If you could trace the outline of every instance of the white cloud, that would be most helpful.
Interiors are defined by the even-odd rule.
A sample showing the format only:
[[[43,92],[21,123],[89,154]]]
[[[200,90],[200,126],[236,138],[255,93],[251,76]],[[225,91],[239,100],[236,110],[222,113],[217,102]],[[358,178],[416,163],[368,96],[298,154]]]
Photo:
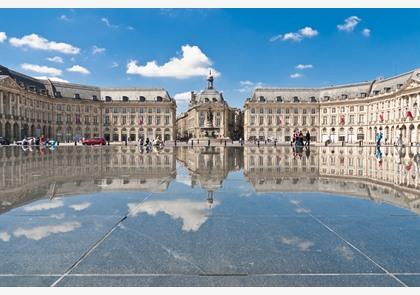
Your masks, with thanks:
[[[186,199],[180,199],[176,200],[148,201],[141,203],[129,203],[128,205],[130,217],[142,213],[146,213],[149,215],[155,216],[157,213],[162,212],[170,216],[174,219],[181,219],[183,224],[182,226],[182,230],[187,231],[196,231],[205,223],[208,218],[209,212],[209,208],[207,202],[199,202]],[[213,207],[217,206],[219,203],[215,200]]]
[[[239,81],[240,87],[240,88],[236,90],[242,93],[250,92],[254,90],[256,88],[262,87],[263,85],[263,83],[261,82],[254,83],[254,82],[247,80],[243,81]]]
[[[23,210],[27,212],[29,212],[45,210],[53,209],[61,207],[64,205],[62,201],[47,201],[49,202],[44,202],[37,204],[29,206],[24,207]]]
[[[37,65],[25,63],[21,65],[21,67],[22,69],[42,74],[48,74],[53,76],[57,76],[62,75],[62,71],[59,69],[51,67]]]
[[[84,203],[70,205],[69,207],[76,211],[81,211],[85,209],[86,209],[91,206],[91,203],[89,202],[82,202]]]
[[[0,232],[0,240],[5,241],[3,242],[7,242],[9,241],[11,237],[9,233],[5,232]]]
[[[274,36],[270,38],[270,41],[273,42],[278,40],[285,41],[290,41],[299,42],[303,40],[305,38],[311,38],[316,36],[320,33],[318,31],[310,27],[305,27],[296,32],[291,32]]]
[[[106,48],[103,48],[97,47],[95,44],[92,48],[92,54],[95,54],[93,55],[103,53],[106,51]]]
[[[70,68],[67,68],[67,71],[71,72],[75,72],[83,74],[90,74],[90,71],[86,68],[79,65],[75,65]]]
[[[81,224],[78,222],[67,222],[62,224],[57,225],[43,226],[39,226],[32,228],[28,229],[20,228],[16,229],[13,233],[15,237],[19,237],[24,236],[28,239],[33,240],[40,240],[52,234],[63,233],[70,232],[80,227]]]
[[[64,59],[58,56],[53,56],[55,57],[51,57],[47,58],[47,60],[55,63],[61,63],[65,62],[62,60]]]
[[[367,28],[365,28],[364,30],[363,28],[362,34],[363,36],[368,37],[370,36],[371,30]]]
[[[114,68],[115,68],[119,66],[120,65],[116,62],[112,62],[111,66],[109,67]]]
[[[36,76],[38,77],[34,77],[37,79],[42,80],[50,80],[54,82],[69,83],[69,81],[67,80],[56,77],[40,76]]]
[[[134,27],[130,26],[127,26],[126,29],[132,31],[134,30]]]
[[[303,77],[303,75],[299,73],[294,73],[290,75],[290,78],[294,79]]]
[[[354,30],[354,29],[358,24],[361,20],[359,17],[355,16],[351,16],[346,19],[345,20],[344,24],[341,24],[337,25],[338,30],[350,32]]]
[[[295,68],[300,70],[313,68],[313,65],[311,64],[298,64]]]
[[[7,38],[7,36],[5,32],[0,32],[0,43],[4,42]]]
[[[189,102],[191,97],[191,92],[182,92],[184,93],[179,93],[175,94],[174,98],[178,103],[178,101],[181,102]]]
[[[197,76],[207,76],[210,69],[215,77],[219,76],[221,74],[211,68],[212,62],[200,49],[198,46],[183,45],[182,48],[182,57],[173,57],[169,61],[162,65],[158,65],[155,60],[147,62],[144,66],[138,65],[136,60],[130,61],[127,65],[127,74],[135,74],[148,77],[168,77],[180,79],[185,79]]]
[[[50,51],[57,51],[66,54],[78,54],[80,51],[80,49],[69,44],[60,42],[50,41],[36,34],[32,34],[21,37],[23,38],[19,38],[12,37],[9,41],[11,45],[17,47],[28,47],[34,49]]]
[[[107,18],[103,17],[102,19],[101,17],[101,21],[104,23],[105,23],[106,26],[110,28],[116,29],[120,26],[116,25],[114,25],[110,23],[110,22]]]

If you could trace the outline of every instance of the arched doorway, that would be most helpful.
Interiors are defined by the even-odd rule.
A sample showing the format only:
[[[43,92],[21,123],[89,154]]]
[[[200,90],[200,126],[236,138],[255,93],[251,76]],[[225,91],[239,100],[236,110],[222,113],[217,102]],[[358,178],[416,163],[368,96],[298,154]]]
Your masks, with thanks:
[[[128,139],[127,134],[127,129],[124,127],[121,131],[121,141],[126,141]]]
[[[50,125],[48,128],[48,133],[47,137],[50,138],[52,137],[52,129]]]
[[[119,141],[119,133],[118,128],[114,128],[113,131],[112,137],[112,141]]]
[[[67,127],[65,137],[66,142],[70,142],[74,140],[73,136],[73,132],[71,127]]]
[[[13,136],[14,140],[19,140],[20,138],[20,134],[19,125],[16,123],[14,123],[13,126]]]
[[[162,138],[162,136],[161,129],[159,128],[156,129],[155,138],[163,139]]]
[[[99,137],[99,131],[98,127],[94,127],[93,133],[93,137]]]
[[[142,139],[144,140],[145,138],[144,130],[143,128],[139,128],[138,132],[138,136],[139,140]]]
[[[409,127],[409,132],[407,140],[408,145],[409,144],[414,143],[416,140],[416,132],[415,127],[412,123]]]
[[[22,130],[22,135],[21,133],[22,138],[24,137],[28,137],[29,135],[29,128],[28,124],[24,124]]]
[[[35,126],[33,125],[31,125],[31,129],[30,136],[33,136],[31,137],[35,136]]]
[[[47,129],[45,125],[42,129],[42,135],[45,137],[47,133]]]
[[[110,129],[109,128],[105,128],[104,133],[104,137],[106,141],[110,141],[111,139],[110,133]]]
[[[90,128],[87,127],[84,132],[84,135],[85,139],[91,138],[91,132]]]
[[[169,130],[169,128],[165,128],[164,133],[164,139],[165,141],[170,140],[171,140],[170,128]]]
[[[131,128],[129,132],[129,140],[131,141],[135,141],[136,133],[135,129],[133,128]]]
[[[61,127],[58,127],[56,130],[56,137],[57,141],[62,141],[63,137],[62,131]]]
[[[357,140],[359,141],[363,141],[365,137],[363,128],[361,127],[359,127],[357,133]]]
[[[5,137],[9,139],[11,139],[12,134],[12,130],[11,125],[9,122],[6,122],[5,127]]]

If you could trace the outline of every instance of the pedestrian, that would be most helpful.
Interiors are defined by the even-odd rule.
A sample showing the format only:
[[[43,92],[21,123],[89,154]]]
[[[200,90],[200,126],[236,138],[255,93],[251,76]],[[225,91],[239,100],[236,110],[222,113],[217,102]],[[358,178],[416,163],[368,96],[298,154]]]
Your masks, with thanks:
[[[310,146],[310,142],[311,138],[310,139],[310,134],[309,129],[306,134],[306,145],[309,146]]]

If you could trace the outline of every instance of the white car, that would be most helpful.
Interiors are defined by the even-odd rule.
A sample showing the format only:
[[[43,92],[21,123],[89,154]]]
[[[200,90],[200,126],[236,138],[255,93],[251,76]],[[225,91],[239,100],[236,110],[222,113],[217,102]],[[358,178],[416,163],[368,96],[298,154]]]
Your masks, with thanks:
[[[35,142],[35,138],[33,137],[27,137],[21,140],[16,142],[17,145],[33,145]]]

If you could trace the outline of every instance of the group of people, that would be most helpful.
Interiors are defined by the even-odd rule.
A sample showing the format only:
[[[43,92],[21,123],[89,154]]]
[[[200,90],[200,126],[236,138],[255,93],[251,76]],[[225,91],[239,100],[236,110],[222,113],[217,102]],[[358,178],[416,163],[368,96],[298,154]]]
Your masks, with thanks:
[[[41,137],[27,137],[23,139],[20,143],[23,146],[30,146],[34,145],[39,146],[46,146],[48,147],[57,145],[57,141],[44,137],[44,135],[39,136]]]
[[[310,146],[310,142],[311,138],[310,133],[308,130],[305,135],[304,135],[302,131],[296,131],[293,133],[291,145],[300,146]]]
[[[164,142],[161,140],[159,136],[152,141],[147,137],[145,141],[143,138],[140,138],[139,141],[139,146],[142,147],[146,147],[146,148],[154,146],[160,148],[164,146]]]

